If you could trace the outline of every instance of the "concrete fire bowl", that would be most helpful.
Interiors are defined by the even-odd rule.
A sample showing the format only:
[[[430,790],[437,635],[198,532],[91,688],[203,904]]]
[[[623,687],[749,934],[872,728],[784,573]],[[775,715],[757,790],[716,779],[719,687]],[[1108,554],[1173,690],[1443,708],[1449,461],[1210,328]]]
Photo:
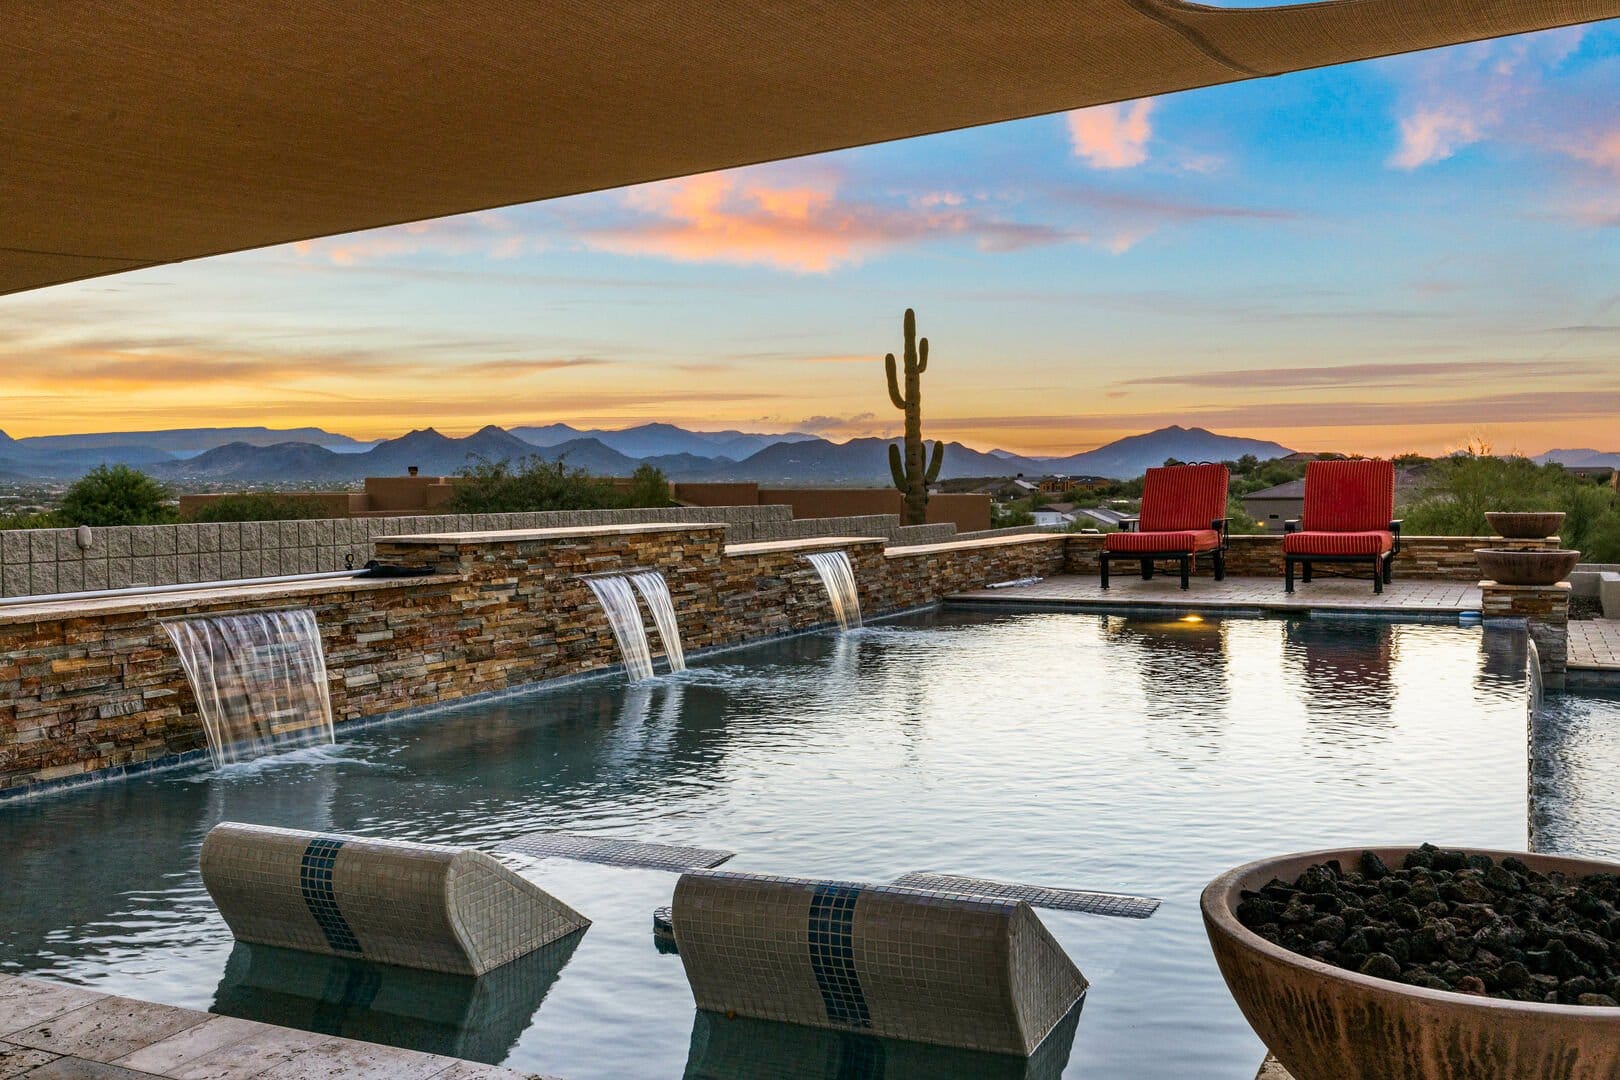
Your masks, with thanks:
[[[1475,549],[1476,558],[1484,576],[1503,585],[1549,586],[1565,580],[1579,563],[1581,552],[1572,550],[1523,551],[1500,549]]]
[[[1293,854],[1247,864],[1214,879],[1202,893],[1201,906],[1207,933],[1224,980],[1248,1022],[1296,1080],[1552,1080],[1613,1080],[1620,1075],[1620,1008],[1529,1003],[1419,988],[1342,969],[1287,950],[1247,930],[1234,915],[1243,890],[1257,890],[1274,878],[1292,881],[1308,866],[1335,859],[1348,868],[1358,864],[1363,848]],[[1620,863],[1484,850],[1496,859],[1513,854],[1537,872],[1559,871],[1571,877],[1620,872]],[[1412,847],[1371,848],[1389,865],[1398,866]]]
[[[1497,511],[1484,514],[1488,523],[1499,536],[1512,539],[1543,539],[1555,535],[1565,517],[1564,512],[1519,512]]]

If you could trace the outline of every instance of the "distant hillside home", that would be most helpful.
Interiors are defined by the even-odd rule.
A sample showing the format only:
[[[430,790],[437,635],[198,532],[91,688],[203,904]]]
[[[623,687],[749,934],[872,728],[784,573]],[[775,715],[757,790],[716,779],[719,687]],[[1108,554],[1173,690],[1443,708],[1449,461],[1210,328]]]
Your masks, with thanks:
[[[1270,532],[1283,533],[1286,521],[1302,517],[1305,481],[1301,478],[1242,496],[1241,501],[1245,511]],[[1395,471],[1397,500],[1403,492],[1412,492],[1421,485],[1422,470],[1406,468]],[[1341,455],[1330,455],[1339,460]]]

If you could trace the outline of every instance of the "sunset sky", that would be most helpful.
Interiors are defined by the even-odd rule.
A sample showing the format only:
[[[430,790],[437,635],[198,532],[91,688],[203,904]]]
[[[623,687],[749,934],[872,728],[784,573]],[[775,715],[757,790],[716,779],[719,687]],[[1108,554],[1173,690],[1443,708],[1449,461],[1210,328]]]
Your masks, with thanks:
[[[366,439],[430,425],[448,433],[553,421],[612,428],[659,419],[697,428],[814,432],[837,440],[900,430],[884,388],[882,354],[900,347],[900,313],[913,305],[933,350],[925,385],[925,434],[1029,453],[1068,453],[1172,422],[1276,440],[1297,449],[1436,453],[1480,438],[1502,452],[1620,444],[1620,25],[1609,23],[1185,94],[217,258],[0,298],[0,427],[13,435],[231,424],[316,425]]]

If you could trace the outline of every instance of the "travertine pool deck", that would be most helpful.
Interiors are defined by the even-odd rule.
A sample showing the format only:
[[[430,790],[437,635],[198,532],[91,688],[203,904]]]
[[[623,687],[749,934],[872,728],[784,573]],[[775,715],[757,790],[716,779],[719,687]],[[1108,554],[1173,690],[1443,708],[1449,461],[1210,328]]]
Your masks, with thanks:
[[[489,1065],[99,993],[86,989],[13,976],[0,976],[0,1078],[127,1080],[247,1080],[317,1080],[328,1077],[365,1080],[531,1080],[535,1076]]]
[[[947,602],[963,605],[1096,608],[1160,607],[1187,610],[1279,611],[1286,613],[1328,611],[1440,616],[1481,610],[1481,592],[1477,585],[1453,582],[1396,580],[1375,595],[1370,580],[1321,577],[1309,584],[1297,583],[1294,594],[1285,593],[1281,578],[1228,578],[1221,583],[1207,577],[1193,579],[1189,589],[1181,590],[1177,574],[1159,573],[1149,582],[1132,573],[1115,572],[1109,590],[1102,590],[1096,575],[1061,575],[1028,584],[969,591],[947,597]]]
[[[1568,686],[1573,689],[1620,689],[1620,620],[1606,619],[1571,620],[1568,626],[1567,664],[1568,670]]]

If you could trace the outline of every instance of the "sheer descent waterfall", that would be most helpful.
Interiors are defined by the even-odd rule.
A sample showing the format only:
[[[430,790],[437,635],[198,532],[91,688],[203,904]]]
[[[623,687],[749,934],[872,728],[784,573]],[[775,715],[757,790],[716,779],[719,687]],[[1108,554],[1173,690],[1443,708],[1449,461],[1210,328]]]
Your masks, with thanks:
[[[643,599],[653,619],[664,647],[665,656],[671,672],[685,671],[686,667],[683,649],[671,594],[663,574],[653,571],[632,574],[630,580]]]
[[[590,577],[587,582],[606,612],[613,635],[620,649],[628,676],[632,682],[653,677],[653,666],[650,649],[635,592],[628,579],[622,576]]]
[[[227,615],[163,623],[176,648],[201,713],[210,752],[216,767],[303,746],[334,743],[333,723],[321,642],[313,611],[299,610]]]
[[[826,589],[837,623],[841,629],[860,627],[862,623],[855,576],[846,552],[839,550],[813,553],[805,556],[816,569]]]

